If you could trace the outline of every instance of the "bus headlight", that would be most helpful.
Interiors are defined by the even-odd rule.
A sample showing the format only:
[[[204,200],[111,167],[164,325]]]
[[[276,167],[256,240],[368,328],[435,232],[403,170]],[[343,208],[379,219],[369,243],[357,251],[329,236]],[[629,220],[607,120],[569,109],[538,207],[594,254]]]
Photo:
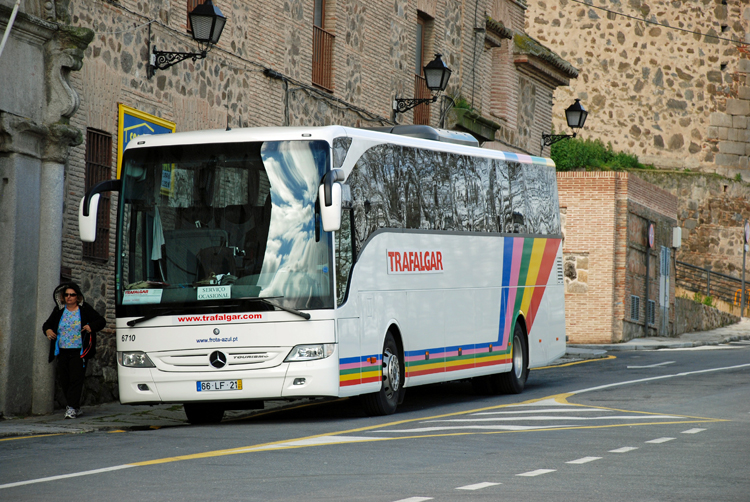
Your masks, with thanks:
[[[301,361],[308,361],[326,358],[332,355],[336,344],[315,344],[313,345],[299,345],[294,347],[286,358],[284,362]]]
[[[127,367],[142,368],[146,368],[155,367],[155,366],[145,352],[137,351],[132,352],[117,352],[118,363],[123,366]]]

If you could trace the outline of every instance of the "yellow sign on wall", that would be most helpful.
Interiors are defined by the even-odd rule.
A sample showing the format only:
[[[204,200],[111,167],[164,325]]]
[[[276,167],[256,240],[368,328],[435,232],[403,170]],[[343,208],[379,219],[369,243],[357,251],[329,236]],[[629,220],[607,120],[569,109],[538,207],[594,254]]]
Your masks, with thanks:
[[[122,160],[123,153],[129,141],[139,136],[147,134],[163,134],[176,132],[176,124],[170,121],[157,117],[119,103],[118,140],[117,177],[119,179],[121,174]]]

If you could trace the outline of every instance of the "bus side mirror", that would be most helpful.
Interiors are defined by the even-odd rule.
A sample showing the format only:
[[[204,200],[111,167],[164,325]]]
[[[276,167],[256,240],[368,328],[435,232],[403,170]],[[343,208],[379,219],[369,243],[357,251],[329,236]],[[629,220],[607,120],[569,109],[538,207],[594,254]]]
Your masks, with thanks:
[[[80,239],[84,242],[94,242],[96,237],[97,212],[99,199],[102,192],[115,191],[119,192],[122,188],[122,181],[119,179],[110,179],[98,183],[91,188],[83,198],[79,207],[79,231]]]
[[[331,205],[325,205],[326,188],[324,184],[319,187],[319,196],[322,203],[320,204],[322,226],[324,231],[339,231],[341,224],[341,213],[342,209],[341,190],[341,184],[335,181],[330,188],[330,199]]]
[[[319,188],[319,195],[322,225],[324,231],[339,231],[341,224],[342,199],[341,194],[342,191],[340,182],[344,181],[345,178],[344,171],[340,169],[331,169],[323,178],[322,183]]]
[[[101,195],[97,193],[92,196],[89,200],[88,215],[84,215],[86,202],[87,197],[82,198],[79,209],[79,229],[80,239],[84,242],[94,242],[96,238],[96,228],[98,204]]]

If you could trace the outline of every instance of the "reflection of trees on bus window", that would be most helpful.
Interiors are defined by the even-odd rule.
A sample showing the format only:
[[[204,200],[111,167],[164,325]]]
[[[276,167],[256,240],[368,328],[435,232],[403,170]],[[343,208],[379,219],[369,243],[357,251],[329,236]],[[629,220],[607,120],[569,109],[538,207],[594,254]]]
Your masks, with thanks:
[[[392,145],[378,145],[367,150],[357,162],[348,179],[352,191],[353,201],[355,242],[358,253],[371,233],[380,228],[405,228],[456,231],[522,233],[557,235],[560,229],[554,167],[485,158]]]

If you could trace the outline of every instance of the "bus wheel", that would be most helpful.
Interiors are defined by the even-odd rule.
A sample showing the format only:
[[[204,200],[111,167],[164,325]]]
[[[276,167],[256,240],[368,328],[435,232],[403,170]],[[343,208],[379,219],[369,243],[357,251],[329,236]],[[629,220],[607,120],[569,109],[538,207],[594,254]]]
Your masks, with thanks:
[[[363,396],[363,401],[365,412],[370,416],[386,415],[394,413],[398,405],[400,394],[403,394],[404,369],[398,347],[392,334],[389,332],[386,336],[382,357],[382,385],[379,392]]]
[[[224,409],[211,404],[190,403],[186,403],[183,405],[186,416],[189,422],[194,425],[207,424],[215,424],[221,422],[224,414]]]
[[[525,386],[528,376],[529,371],[528,366],[528,349],[524,335],[523,330],[519,324],[516,324],[514,331],[512,349],[511,347],[512,364],[512,368],[510,372],[498,375],[499,379],[500,388],[503,392],[517,394],[522,392]]]

